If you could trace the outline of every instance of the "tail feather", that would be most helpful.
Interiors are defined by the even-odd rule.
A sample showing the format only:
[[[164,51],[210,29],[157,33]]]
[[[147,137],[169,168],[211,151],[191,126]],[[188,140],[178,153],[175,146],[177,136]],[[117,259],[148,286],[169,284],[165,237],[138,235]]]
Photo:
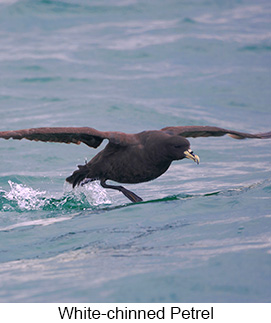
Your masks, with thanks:
[[[72,184],[73,188],[77,185],[79,185],[84,179],[88,177],[89,171],[88,167],[85,165],[78,165],[79,170],[74,171],[72,175],[66,178],[66,181]]]

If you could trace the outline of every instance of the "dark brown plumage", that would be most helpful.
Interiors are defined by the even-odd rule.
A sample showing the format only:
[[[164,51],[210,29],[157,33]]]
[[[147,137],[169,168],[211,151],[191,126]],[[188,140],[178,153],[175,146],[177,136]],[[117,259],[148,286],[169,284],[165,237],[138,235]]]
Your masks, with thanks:
[[[183,126],[178,127],[167,127],[160,130],[149,131],[145,131],[135,134],[128,134],[120,132],[104,132],[88,127],[66,127],[44,128],[35,128],[12,131],[4,131],[0,132],[0,138],[9,139],[25,139],[37,141],[68,143],[73,143],[77,144],[84,143],[90,147],[96,148],[101,144],[104,139],[110,140],[104,149],[85,165],[79,165],[77,170],[70,176],[66,180],[74,186],[96,180],[100,180],[101,187],[115,189],[120,191],[133,202],[138,202],[143,200],[132,192],[121,186],[110,185],[106,184],[106,180],[111,180],[121,183],[137,183],[150,181],[162,175],[169,167],[173,160],[180,160],[184,158],[188,158],[199,163],[199,157],[193,153],[190,148],[190,144],[186,137],[198,137],[221,136],[226,134],[236,139],[254,138],[259,139],[264,139],[271,138],[271,132],[255,134],[244,133],[216,127],[204,126]]]

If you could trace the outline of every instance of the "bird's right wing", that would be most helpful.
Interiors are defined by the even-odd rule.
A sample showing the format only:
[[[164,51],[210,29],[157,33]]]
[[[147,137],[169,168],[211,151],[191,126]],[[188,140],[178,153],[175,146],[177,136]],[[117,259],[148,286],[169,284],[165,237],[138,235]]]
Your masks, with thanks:
[[[232,130],[225,129],[217,127],[207,126],[174,126],[170,127],[166,127],[160,130],[173,135],[177,135],[185,137],[194,137],[192,138],[201,137],[208,137],[212,136],[216,137],[221,136],[227,135],[226,134],[235,139],[242,139],[249,138],[266,139],[271,138],[271,132],[254,134],[240,132]]]
[[[105,132],[99,131],[93,128],[87,127],[44,127],[40,128],[34,128],[11,131],[0,131],[0,138],[6,139],[10,139],[10,138],[19,140],[24,139],[36,141],[50,142],[67,143],[73,143],[78,144],[83,143],[90,147],[97,148],[101,144],[104,139],[108,139],[112,144],[121,145],[126,145],[133,142],[134,138],[131,135],[119,132],[115,132],[111,131]]]

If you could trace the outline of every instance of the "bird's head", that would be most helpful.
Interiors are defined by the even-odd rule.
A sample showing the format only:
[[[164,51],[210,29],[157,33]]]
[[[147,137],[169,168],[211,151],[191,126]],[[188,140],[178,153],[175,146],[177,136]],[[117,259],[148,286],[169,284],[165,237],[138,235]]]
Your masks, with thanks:
[[[195,155],[191,149],[190,148],[190,143],[186,138],[179,136],[171,136],[168,140],[168,151],[169,155],[172,159],[173,160],[180,160],[186,158],[190,159],[194,161],[195,161],[198,165],[200,160],[199,156]]]

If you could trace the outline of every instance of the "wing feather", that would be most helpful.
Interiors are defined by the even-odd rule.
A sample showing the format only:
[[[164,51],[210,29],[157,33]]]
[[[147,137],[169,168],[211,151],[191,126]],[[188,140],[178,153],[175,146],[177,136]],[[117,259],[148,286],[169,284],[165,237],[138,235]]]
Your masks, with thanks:
[[[271,132],[262,133],[254,134],[240,132],[217,127],[207,126],[178,126],[174,127],[166,127],[160,130],[173,135],[177,135],[185,137],[194,137],[192,138],[201,137],[208,137],[213,136],[215,137],[227,135],[235,139],[242,139],[249,138],[266,139],[271,138]]]
[[[0,138],[9,139],[11,138],[19,140],[24,139],[38,141],[48,142],[67,143],[67,144],[71,143],[78,144],[83,143],[90,147],[97,148],[101,144],[104,139],[108,139],[112,144],[123,145],[127,144],[131,140],[130,136],[119,132],[105,132],[99,131],[93,128],[87,127],[44,127],[42,128],[34,128],[11,131],[0,131]]]

